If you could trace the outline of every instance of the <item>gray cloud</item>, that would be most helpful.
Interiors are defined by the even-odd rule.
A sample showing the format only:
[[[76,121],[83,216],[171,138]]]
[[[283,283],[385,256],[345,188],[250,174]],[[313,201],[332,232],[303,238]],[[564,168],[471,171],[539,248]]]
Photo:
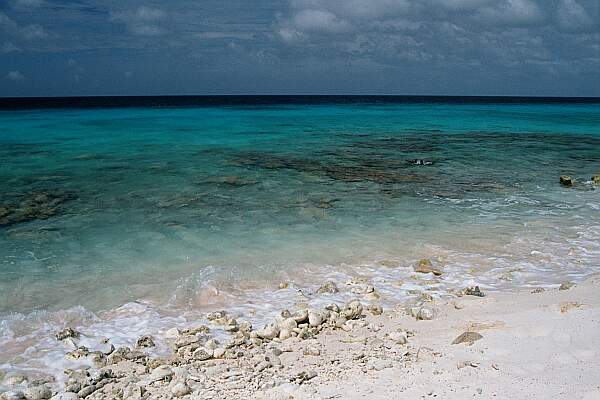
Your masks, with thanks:
[[[447,91],[477,93],[485,88],[495,93],[508,87],[528,93],[541,89],[561,93],[576,87],[600,93],[600,3],[596,0],[300,0],[250,2],[246,0],[63,0],[8,0],[0,12],[0,53],[12,56],[0,58],[0,68],[6,70],[37,71],[36,65],[54,65],[53,83],[59,88],[62,75],[67,86],[73,83],[75,73],[81,77],[77,89],[121,87],[146,89],[164,87],[171,93],[177,90],[238,92],[248,88],[273,92],[338,90],[342,92],[356,91],[433,92]],[[49,84],[46,78],[32,75],[18,87],[32,86],[32,90]],[[64,67],[69,57],[78,63]],[[170,83],[178,82],[171,91]]]

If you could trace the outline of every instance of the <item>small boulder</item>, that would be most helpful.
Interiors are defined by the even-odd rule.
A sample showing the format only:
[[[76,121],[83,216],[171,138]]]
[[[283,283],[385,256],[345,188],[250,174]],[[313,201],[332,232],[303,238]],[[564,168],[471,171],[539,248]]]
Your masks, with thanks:
[[[22,391],[18,390],[11,390],[0,394],[0,400],[23,400],[25,399],[24,394]]]
[[[152,337],[147,335],[144,335],[139,338],[136,343],[136,347],[141,348],[155,347],[155,344]]]
[[[483,338],[483,336],[477,332],[475,332],[467,331],[458,336],[452,343],[454,345],[458,344],[465,343],[471,346],[474,342]]]
[[[65,392],[63,393],[59,393],[49,399],[52,400],[78,400],[80,399],[78,395],[76,393],[70,392]]]
[[[359,300],[353,300],[346,304],[343,311],[341,311],[340,315],[344,317],[348,320],[351,320],[359,318],[362,314],[363,310],[363,307]]]
[[[406,332],[395,331],[388,334],[389,339],[393,341],[394,343],[403,345],[407,343],[408,341],[408,337],[406,333]]]
[[[324,317],[322,313],[317,311],[314,311],[310,310],[308,316],[309,326],[312,327],[316,327],[320,326],[323,322],[324,321]]]
[[[161,365],[154,369],[151,373],[146,380],[149,383],[151,383],[164,380],[170,380],[174,374],[174,373],[170,367],[166,365]]]
[[[381,315],[383,313],[383,309],[380,305],[376,304],[372,304],[368,306],[367,309],[371,314],[377,316],[377,315]]]
[[[592,176],[591,179],[592,183],[598,185],[600,185],[600,172],[598,172],[598,173]]]
[[[57,340],[61,341],[68,338],[79,338],[81,333],[69,327],[67,327],[61,330],[62,331],[57,332],[55,336]]]
[[[571,282],[564,282],[560,285],[559,290],[568,290],[575,286],[575,284]]]
[[[193,358],[200,361],[204,361],[209,359],[213,357],[214,351],[210,349],[208,349],[204,347],[201,347],[193,351]]]
[[[320,287],[316,292],[320,294],[327,293],[331,294],[340,292],[336,284],[332,281],[328,281]]]
[[[257,331],[256,332],[257,336],[262,339],[271,340],[277,337],[278,337],[279,333],[280,330],[278,326],[274,324],[270,324],[261,329]]]
[[[192,392],[191,388],[183,381],[180,381],[176,383],[171,387],[171,393],[172,393],[174,397],[182,397]]]
[[[23,392],[24,395],[27,400],[44,400],[52,398],[52,393],[49,387],[45,385],[37,385],[39,386],[34,386],[26,388]]]
[[[441,276],[443,272],[439,269],[433,267],[432,262],[428,259],[422,259],[420,260],[419,260],[418,264],[414,266],[414,271],[418,273],[426,273],[424,274],[430,273],[434,274],[436,276]]]
[[[478,297],[483,297],[486,295],[480,290],[479,286],[473,286],[475,287],[471,287],[464,289],[463,293],[466,295],[468,295]]]
[[[431,309],[426,307],[422,307],[417,313],[416,318],[418,320],[432,320],[434,317],[434,311]]]

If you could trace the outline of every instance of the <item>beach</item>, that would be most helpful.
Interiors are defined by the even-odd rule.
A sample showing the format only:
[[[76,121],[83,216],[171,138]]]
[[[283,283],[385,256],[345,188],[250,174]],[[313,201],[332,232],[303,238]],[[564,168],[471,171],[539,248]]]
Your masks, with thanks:
[[[568,283],[547,290],[539,289],[481,295],[466,294],[449,301],[422,301],[412,306],[385,310],[363,306],[356,300],[340,308],[330,305],[321,310],[312,309],[282,310],[281,316],[266,327],[254,329],[224,313],[212,313],[211,324],[184,331],[172,329],[159,336],[140,338],[133,349],[123,348],[93,355],[107,365],[98,369],[67,370],[64,386],[69,392],[60,391],[51,399],[271,399],[398,399],[433,398],[456,399],[472,398],[489,399],[579,399],[592,400],[600,398],[600,367],[597,356],[600,345],[600,277],[595,276],[577,285]],[[25,398],[16,389],[0,396],[4,399],[45,399],[51,395],[50,389],[43,390],[33,382],[23,382]],[[149,357],[144,350],[154,345],[154,340],[168,341],[175,352],[168,357]],[[224,324],[231,333],[231,339],[224,343],[210,339],[212,327]],[[66,329],[57,338],[77,346],[78,332]],[[92,356],[79,346],[68,355],[73,358]],[[6,375],[3,380],[19,381],[19,375]]]

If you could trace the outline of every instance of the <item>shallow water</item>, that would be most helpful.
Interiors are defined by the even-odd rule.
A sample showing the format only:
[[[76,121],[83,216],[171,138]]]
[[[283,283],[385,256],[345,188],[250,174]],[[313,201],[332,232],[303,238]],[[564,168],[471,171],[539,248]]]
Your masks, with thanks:
[[[472,283],[490,290],[550,285],[600,272],[600,193],[588,180],[600,170],[600,103],[559,103],[467,104],[448,102],[403,104],[341,102],[337,104],[288,104],[171,108],[121,108],[0,111],[0,367],[54,370],[71,365],[51,334],[68,323],[81,327],[92,343],[99,336],[110,336],[116,344],[130,344],[141,334],[195,323],[203,311],[219,308],[233,309],[257,323],[276,310],[300,300],[315,303],[356,297],[347,287],[335,296],[313,296],[314,289],[328,278],[342,283],[358,275],[370,279],[386,304],[412,298],[416,288],[441,296]],[[410,265],[426,256],[445,269],[442,279],[416,279]],[[569,173],[579,181],[575,188],[560,187],[557,176]],[[280,281],[293,282],[288,289],[276,290]],[[413,165],[413,159],[423,159],[426,165]]]

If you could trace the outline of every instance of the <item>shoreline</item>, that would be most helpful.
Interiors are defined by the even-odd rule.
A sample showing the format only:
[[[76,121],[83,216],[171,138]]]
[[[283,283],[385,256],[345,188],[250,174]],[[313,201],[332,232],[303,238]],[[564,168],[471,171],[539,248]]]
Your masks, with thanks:
[[[249,398],[264,399],[388,399],[392,392],[400,398],[559,398],[580,398],[588,400],[600,398],[600,362],[597,357],[600,346],[600,275],[595,275],[572,287],[566,285],[559,289],[492,292],[484,297],[466,295],[453,299],[424,297],[413,307],[401,305],[382,311],[379,307],[356,301],[309,310],[303,307],[284,312],[267,327],[250,327],[248,322],[219,312],[206,314],[210,325],[187,330],[170,329],[160,336],[142,337],[134,348],[113,348],[108,337],[104,349],[93,351],[81,346],[76,331],[66,330],[57,338],[73,347],[68,357],[78,360],[88,360],[99,368],[66,370],[64,385],[9,373],[0,380],[13,390],[0,395],[0,399],[46,399],[53,395],[53,400],[88,399],[245,399]],[[167,342],[174,355],[159,357],[147,355],[156,341]],[[216,326],[230,333],[230,339],[216,340],[209,334]],[[323,292],[334,291],[334,285],[323,285]],[[461,340],[461,344],[451,344],[466,331]]]

